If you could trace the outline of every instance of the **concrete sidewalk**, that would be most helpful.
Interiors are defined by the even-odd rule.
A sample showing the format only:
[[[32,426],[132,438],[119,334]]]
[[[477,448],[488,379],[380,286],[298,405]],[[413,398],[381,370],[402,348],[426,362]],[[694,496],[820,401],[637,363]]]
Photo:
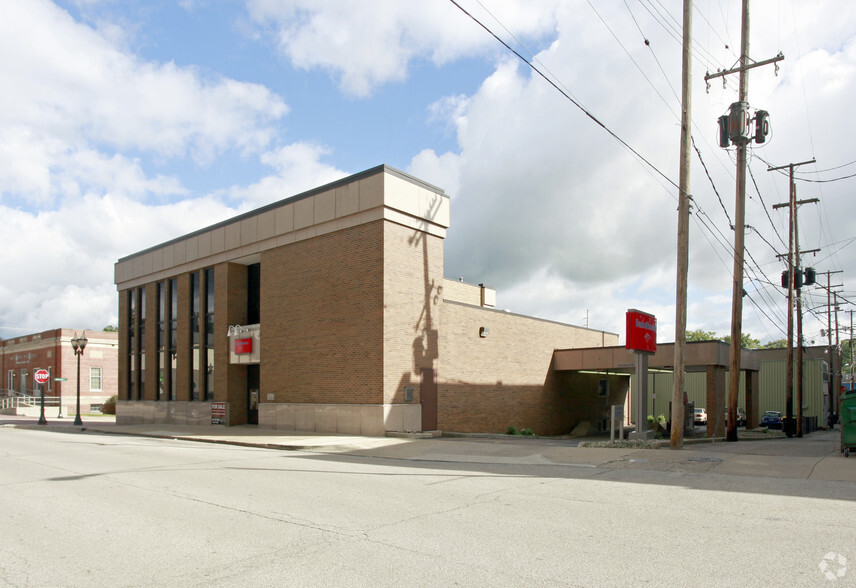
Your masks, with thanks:
[[[227,427],[153,424],[149,425],[117,425],[112,417],[86,417],[82,427],[73,425],[73,417],[48,419],[47,425],[39,425],[36,417],[0,415],[0,426],[75,433],[96,433],[164,438],[265,448],[415,461],[643,470],[667,472],[697,473],[856,482],[856,457],[847,460],[839,451],[839,434],[837,430],[816,432],[802,438],[706,443],[687,445],[683,450],[622,448],[582,448],[577,446],[579,441],[547,438],[526,438],[498,435],[479,438],[444,437],[424,439],[316,434],[266,430],[250,425]]]

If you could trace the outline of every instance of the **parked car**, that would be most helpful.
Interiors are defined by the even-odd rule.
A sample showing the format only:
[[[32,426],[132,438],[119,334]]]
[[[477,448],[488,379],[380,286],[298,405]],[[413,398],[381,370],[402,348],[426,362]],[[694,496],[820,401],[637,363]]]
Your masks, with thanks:
[[[745,410],[741,407],[737,407],[737,426],[745,426],[747,421],[746,414]],[[728,409],[726,406],[725,413],[725,422],[727,425],[728,419]]]
[[[695,408],[694,411],[694,425],[703,425],[707,423],[707,414],[705,408]]]
[[[762,415],[760,425],[775,429],[782,429],[782,417],[781,412],[775,411],[767,411]]]

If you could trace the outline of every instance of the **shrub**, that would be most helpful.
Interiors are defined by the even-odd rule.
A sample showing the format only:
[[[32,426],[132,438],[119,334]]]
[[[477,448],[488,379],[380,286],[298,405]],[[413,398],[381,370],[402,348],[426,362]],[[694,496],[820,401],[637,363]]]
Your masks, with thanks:
[[[102,414],[111,414],[116,415],[116,410],[117,396],[115,395],[103,403],[102,408]]]
[[[506,433],[509,435],[518,435],[520,434],[514,425],[510,425],[508,428]]]
[[[528,428],[525,428],[520,431],[520,435],[527,436],[535,436],[535,434],[533,430]]]

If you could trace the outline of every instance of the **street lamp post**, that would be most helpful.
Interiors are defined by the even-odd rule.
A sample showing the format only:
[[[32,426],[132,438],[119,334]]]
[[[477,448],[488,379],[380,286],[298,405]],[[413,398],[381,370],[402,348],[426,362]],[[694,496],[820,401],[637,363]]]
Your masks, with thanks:
[[[76,416],[74,421],[74,425],[83,425],[80,414],[80,363],[81,357],[88,342],[84,332],[83,337],[79,337],[75,332],[75,337],[71,339],[71,343],[74,353],[77,357],[77,386],[76,409]]]

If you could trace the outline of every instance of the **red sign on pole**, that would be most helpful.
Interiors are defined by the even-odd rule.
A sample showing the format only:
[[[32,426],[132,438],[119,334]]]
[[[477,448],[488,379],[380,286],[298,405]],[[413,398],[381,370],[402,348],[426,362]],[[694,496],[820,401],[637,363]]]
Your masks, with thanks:
[[[35,381],[39,384],[44,384],[48,382],[50,375],[47,369],[39,369],[34,372],[34,377]]]
[[[644,352],[655,353],[657,348],[656,343],[656,318],[654,315],[633,309],[629,309],[626,314],[626,348],[631,350]]]

